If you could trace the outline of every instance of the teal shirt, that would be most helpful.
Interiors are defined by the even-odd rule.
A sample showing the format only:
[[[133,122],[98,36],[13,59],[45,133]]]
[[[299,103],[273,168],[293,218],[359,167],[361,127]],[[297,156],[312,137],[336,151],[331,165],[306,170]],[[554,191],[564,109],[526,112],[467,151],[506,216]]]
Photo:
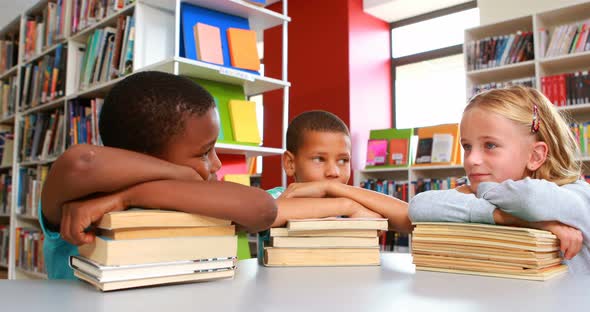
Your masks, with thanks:
[[[266,230],[258,233],[258,248],[257,257],[260,264],[264,263],[263,262],[264,251],[264,247],[269,245],[270,241],[270,230]],[[275,188],[267,190],[266,192],[270,194],[275,200],[278,198],[284,193],[285,189],[284,187],[275,187]]]
[[[48,275],[48,279],[63,279],[76,280],[72,269],[69,265],[70,256],[78,255],[78,247],[69,243],[62,238],[59,232],[51,231],[48,227],[47,221],[43,216],[41,206],[39,204],[39,221],[44,234],[43,251],[46,269]]]

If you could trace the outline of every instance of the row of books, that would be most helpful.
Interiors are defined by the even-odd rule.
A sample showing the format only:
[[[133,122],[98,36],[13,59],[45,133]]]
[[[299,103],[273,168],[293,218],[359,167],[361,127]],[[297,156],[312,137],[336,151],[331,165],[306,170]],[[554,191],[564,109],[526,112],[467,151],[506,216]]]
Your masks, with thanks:
[[[108,27],[97,29],[88,37],[87,44],[80,63],[79,80],[79,89],[83,90],[93,85],[113,79],[130,73],[133,69],[133,57],[135,25],[135,19],[134,15],[128,16],[120,15],[117,20],[117,24],[116,28]]]
[[[43,250],[43,244],[44,236],[41,230],[30,228],[17,227],[15,233],[15,261],[16,267],[27,271],[41,273],[46,273]]]
[[[44,111],[33,114],[26,115],[21,124],[21,131],[22,135],[20,143],[21,149],[19,155],[21,161],[29,161],[44,160],[62,153],[64,149],[64,132],[67,124],[62,107],[51,111]]]
[[[533,77],[529,77],[507,81],[497,82],[492,82],[473,86],[471,92],[471,97],[476,95],[481,92],[488,90],[500,88],[504,88],[517,85],[535,88],[536,86],[536,80],[534,76]]]
[[[541,57],[549,57],[562,55],[581,52],[590,51],[590,20],[586,20],[586,21],[557,26],[551,34],[544,28],[539,29],[539,36]]]
[[[0,162],[0,167],[8,167],[12,166],[13,161],[14,143],[14,135],[12,131],[12,126],[0,126],[0,155],[1,153]]]
[[[101,21],[104,18],[121,10],[126,6],[136,1],[134,0],[73,0],[72,3],[73,6],[71,20],[71,33],[74,34]]]
[[[50,167],[46,165],[40,165],[35,168],[20,167],[19,172],[19,186],[16,213],[19,215],[23,215],[31,217],[39,217],[38,211],[41,204],[41,199],[42,189]]]
[[[490,68],[517,63],[534,59],[533,36],[533,32],[527,31],[519,31],[513,34],[500,36],[496,36],[470,42],[466,43],[467,65],[468,70],[476,70]]]
[[[559,241],[556,236],[547,231],[515,227],[479,224],[451,223],[417,223],[412,235],[412,250],[413,262],[418,270],[489,276],[533,280],[546,280],[567,272],[567,266],[563,264],[559,251]]]
[[[4,80],[0,80],[0,118],[5,118],[14,115],[15,111],[16,104],[17,90],[17,75],[12,75]]]
[[[573,133],[576,140],[579,146],[581,154],[580,156],[590,156],[590,148],[589,144],[590,130],[590,122],[585,122],[583,123],[571,123],[570,128]]]
[[[12,181],[12,174],[9,169],[8,172],[0,174],[0,215],[9,215],[11,209]]]
[[[577,72],[541,77],[541,90],[555,106],[565,106],[590,103],[590,76],[587,70],[582,72]]]
[[[10,226],[8,225],[0,225],[0,264],[5,265],[9,264],[8,263],[9,255],[9,244],[10,230]]]
[[[77,99],[70,101],[69,109],[69,123],[68,146],[71,146],[77,144],[85,144],[102,145],[102,142],[100,138],[98,127],[100,111],[101,111],[104,100],[100,98],[96,98],[94,99]]]
[[[107,213],[97,224],[100,236],[91,243],[79,247],[79,256],[71,257],[70,264],[77,277],[104,291],[162,284],[209,280],[234,277],[237,252],[237,238],[234,227],[230,221],[179,212],[151,210],[127,210],[129,211]]]
[[[19,38],[18,33],[10,33],[5,35],[3,39],[0,39],[0,74],[10,69],[15,66],[18,62]]]
[[[408,183],[408,181],[399,181],[388,179],[368,179],[360,182],[360,187],[371,190],[391,196],[405,201],[409,201],[409,188],[413,189],[413,194],[417,194],[421,192],[432,190],[442,190],[453,189],[466,183],[467,181],[465,177],[449,177],[445,178],[422,178]]]
[[[31,16],[27,16],[27,20],[25,24],[25,48],[24,53],[25,57],[25,61],[43,52],[43,50],[52,46],[64,38],[66,6],[66,0],[57,0],[57,2],[48,1],[46,6],[42,11],[41,15]]]
[[[67,47],[60,43],[53,53],[44,56],[40,59],[32,63],[28,63],[25,67],[22,89],[21,108],[23,110],[37,106],[65,95],[65,83],[66,65]]]

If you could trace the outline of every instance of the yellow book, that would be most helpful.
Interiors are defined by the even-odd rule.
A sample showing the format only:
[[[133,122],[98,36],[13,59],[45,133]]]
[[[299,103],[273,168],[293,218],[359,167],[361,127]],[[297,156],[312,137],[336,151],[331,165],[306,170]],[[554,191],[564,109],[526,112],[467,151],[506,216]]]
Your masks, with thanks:
[[[250,186],[250,175],[248,174],[225,174],[223,180],[227,182],[232,182],[248,186]]]
[[[261,139],[258,128],[256,110],[256,103],[251,101],[236,100],[231,99],[228,104],[234,139],[238,142],[259,144],[261,143]]]

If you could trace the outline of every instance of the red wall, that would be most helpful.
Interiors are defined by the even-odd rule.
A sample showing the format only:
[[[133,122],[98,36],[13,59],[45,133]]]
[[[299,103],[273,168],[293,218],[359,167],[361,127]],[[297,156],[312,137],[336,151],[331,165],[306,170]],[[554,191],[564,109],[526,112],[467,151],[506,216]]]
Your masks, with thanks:
[[[291,83],[289,105],[289,120],[307,110],[320,109],[329,111],[337,115],[350,127],[353,139],[353,166],[359,169],[364,161],[364,153],[369,130],[375,128],[385,128],[391,125],[391,91],[389,53],[389,28],[388,24],[362,12],[362,0],[325,0],[314,2],[291,0],[289,4],[288,13],[292,20],[289,24],[288,53],[288,79]],[[281,146],[282,138],[282,119],[276,116],[282,116],[282,106],[283,96],[281,90],[264,94],[264,141],[266,146]],[[277,27],[264,32],[264,54],[265,74],[270,77],[281,77],[281,69],[282,27]],[[279,157],[265,157],[263,164],[262,188],[270,188],[281,184],[281,163]],[[272,9],[282,12],[281,3],[277,3]]]

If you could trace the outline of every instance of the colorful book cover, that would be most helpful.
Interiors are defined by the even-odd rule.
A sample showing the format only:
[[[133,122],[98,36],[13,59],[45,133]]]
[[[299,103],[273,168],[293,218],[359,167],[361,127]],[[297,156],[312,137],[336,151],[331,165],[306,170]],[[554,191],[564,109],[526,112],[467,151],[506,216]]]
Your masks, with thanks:
[[[388,165],[408,165],[408,157],[409,139],[389,139],[389,154]]]
[[[420,164],[431,163],[432,148],[433,138],[431,137],[429,138],[420,138],[418,142],[417,152],[416,157],[415,163]]]
[[[232,126],[234,138],[237,142],[260,144],[261,143],[261,139],[258,128],[256,109],[256,103],[251,101],[239,100],[231,99],[228,104]]]
[[[255,31],[244,29],[232,28],[228,28],[227,33],[231,63],[233,67],[256,71],[260,70],[260,60],[258,54],[256,43],[256,35]]]
[[[367,151],[366,166],[372,166],[383,165],[386,163],[387,155],[387,150],[388,144],[387,140],[381,139],[376,140],[374,139],[369,139],[367,146]]]
[[[197,22],[193,28],[196,45],[197,58],[201,61],[208,62],[216,64],[223,65],[223,57],[220,31],[219,27],[217,27]]]
[[[225,174],[223,180],[226,182],[232,182],[240,184],[247,186],[250,186],[250,175],[248,174]]]

